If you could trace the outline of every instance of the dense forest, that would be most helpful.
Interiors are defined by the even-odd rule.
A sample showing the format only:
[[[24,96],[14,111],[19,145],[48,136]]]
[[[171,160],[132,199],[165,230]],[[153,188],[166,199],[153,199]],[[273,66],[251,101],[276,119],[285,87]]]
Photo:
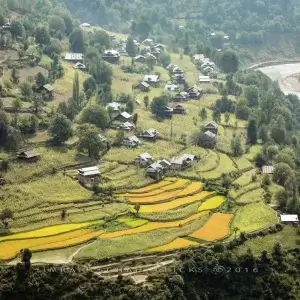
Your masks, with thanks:
[[[238,260],[228,252],[215,253],[210,250],[198,250],[182,253],[177,266],[169,271],[169,275],[157,274],[150,276],[150,283],[145,287],[136,285],[129,279],[125,279],[120,276],[114,281],[103,280],[91,272],[87,272],[78,266],[73,266],[71,272],[53,268],[50,273],[51,267],[33,267],[29,269],[21,263],[14,267],[9,267],[0,271],[0,299],[5,300],[41,300],[45,299],[54,300],[69,300],[73,299],[88,300],[125,300],[129,299],[142,300],[150,299],[157,300],[211,300],[218,299],[222,300],[237,299],[259,299],[263,300],[274,299],[293,300],[300,299],[299,278],[299,272],[300,260],[299,251],[287,254],[277,243],[271,253],[264,252],[256,259],[250,251]],[[219,251],[223,250],[218,246]]]
[[[188,46],[195,51],[197,43],[203,42],[217,48],[231,48],[238,50],[243,61],[272,58],[276,55],[280,56],[296,56],[300,50],[299,38],[300,34],[299,19],[300,21],[299,1],[253,1],[229,0],[223,1],[217,0],[213,1],[205,0],[179,1],[152,1],[150,6],[148,1],[141,0],[116,2],[112,1],[97,0],[86,3],[80,0],[74,1],[64,0],[67,6],[80,20],[103,26],[112,30],[117,30],[127,33],[138,34],[142,39],[149,35],[155,37],[163,42],[170,41],[174,44],[178,43],[182,47]],[[178,25],[184,25],[185,30],[180,29]],[[211,36],[211,32],[216,34]]]

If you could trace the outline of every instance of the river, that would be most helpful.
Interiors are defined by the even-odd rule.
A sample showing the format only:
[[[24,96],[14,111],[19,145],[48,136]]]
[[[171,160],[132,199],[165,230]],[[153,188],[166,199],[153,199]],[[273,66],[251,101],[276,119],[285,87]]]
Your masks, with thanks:
[[[256,69],[259,70],[268,76],[273,80],[278,82],[282,91],[286,94],[296,94],[300,99],[300,82],[298,82],[298,80],[295,75],[299,75],[300,78],[300,63],[292,63],[290,64],[284,64],[274,65],[260,68]]]

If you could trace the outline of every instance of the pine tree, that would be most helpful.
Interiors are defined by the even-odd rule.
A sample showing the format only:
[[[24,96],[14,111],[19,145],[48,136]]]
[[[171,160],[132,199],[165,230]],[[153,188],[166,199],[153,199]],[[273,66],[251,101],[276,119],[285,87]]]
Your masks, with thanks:
[[[257,128],[255,120],[253,120],[253,119],[249,121],[247,129],[247,135],[248,143],[252,145],[253,145],[257,143]]]

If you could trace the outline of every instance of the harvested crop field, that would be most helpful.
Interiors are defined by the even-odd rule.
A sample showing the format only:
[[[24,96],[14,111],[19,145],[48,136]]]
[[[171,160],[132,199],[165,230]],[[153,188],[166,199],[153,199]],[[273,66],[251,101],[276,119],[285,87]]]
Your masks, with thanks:
[[[197,246],[200,244],[194,241],[191,241],[187,239],[182,238],[178,238],[173,241],[167,244],[148,250],[147,252],[161,252],[173,250],[180,249],[192,246]]]

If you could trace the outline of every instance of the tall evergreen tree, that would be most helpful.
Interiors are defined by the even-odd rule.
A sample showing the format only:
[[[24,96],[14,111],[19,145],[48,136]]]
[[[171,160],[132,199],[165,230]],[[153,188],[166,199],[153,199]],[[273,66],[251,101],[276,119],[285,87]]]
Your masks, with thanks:
[[[248,143],[252,145],[257,143],[257,128],[255,120],[251,119],[248,124],[247,131],[247,137]]]

